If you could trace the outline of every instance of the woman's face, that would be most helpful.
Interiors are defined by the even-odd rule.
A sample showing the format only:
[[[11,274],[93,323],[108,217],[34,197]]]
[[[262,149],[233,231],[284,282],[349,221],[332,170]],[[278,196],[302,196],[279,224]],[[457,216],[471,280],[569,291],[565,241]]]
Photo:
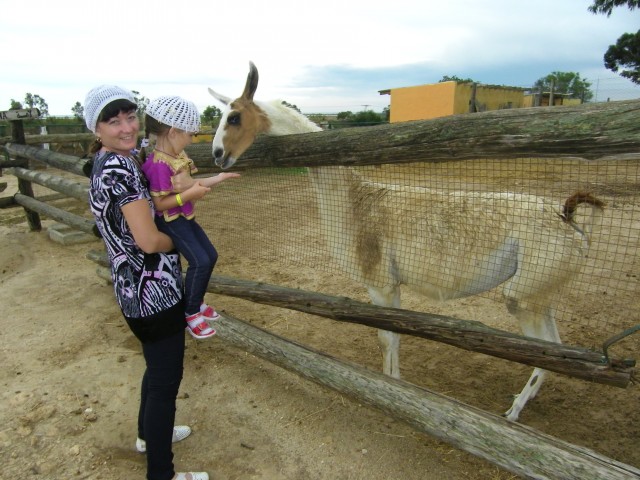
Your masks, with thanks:
[[[123,155],[130,155],[131,150],[136,148],[139,129],[139,120],[134,110],[130,112],[122,112],[108,120],[103,122],[98,122],[96,129],[96,134],[100,137],[103,147],[110,151]]]

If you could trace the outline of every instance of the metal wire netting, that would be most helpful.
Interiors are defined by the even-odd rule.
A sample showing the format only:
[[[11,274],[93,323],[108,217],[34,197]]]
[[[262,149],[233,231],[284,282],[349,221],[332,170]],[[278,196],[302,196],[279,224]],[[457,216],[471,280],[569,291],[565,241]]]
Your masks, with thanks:
[[[355,289],[367,286],[381,288],[400,283],[420,292],[421,310],[433,312],[441,300],[478,296],[492,301],[496,312],[505,310],[516,298],[527,311],[554,314],[563,340],[591,347],[638,323],[638,248],[640,223],[639,158],[619,158],[594,161],[578,159],[546,159],[482,160],[361,167],[283,168],[256,169],[243,172],[241,179],[224,182],[197,205],[197,217],[223,257],[232,256],[251,266],[252,280],[281,279],[285,286],[297,286],[295,279],[304,270],[317,275],[349,279]],[[605,203],[601,217],[590,217],[591,209],[582,204],[575,213],[576,229],[563,220],[565,200],[577,192],[588,193]],[[224,271],[224,260],[214,273],[233,275],[233,271]]]

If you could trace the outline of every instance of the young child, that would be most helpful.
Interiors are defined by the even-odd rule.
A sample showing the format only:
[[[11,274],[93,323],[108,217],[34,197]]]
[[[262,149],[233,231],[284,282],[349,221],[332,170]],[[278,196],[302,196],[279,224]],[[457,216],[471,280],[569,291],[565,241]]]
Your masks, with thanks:
[[[209,280],[218,257],[217,251],[202,228],[195,220],[194,200],[199,198],[213,186],[229,178],[240,177],[238,173],[221,173],[212,177],[197,180],[183,192],[174,191],[172,177],[181,172],[196,173],[195,163],[184,153],[184,148],[192,142],[192,136],[200,130],[200,114],[193,103],[177,96],[163,96],[152,101],[146,109],[145,124],[145,138],[143,145],[147,144],[150,134],[156,137],[155,146],[148,158],[144,147],[141,151],[143,164],[142,169],[149,182],[149,188],[156,210],[155,220],[158,230],[170,236],[177,249],[188,262],[185,281],[185,316],[189,333],[196,339],[209,338],[217,332],[207,322],[218,319],[219,315],[214,308],[204,303],[204,298]]]

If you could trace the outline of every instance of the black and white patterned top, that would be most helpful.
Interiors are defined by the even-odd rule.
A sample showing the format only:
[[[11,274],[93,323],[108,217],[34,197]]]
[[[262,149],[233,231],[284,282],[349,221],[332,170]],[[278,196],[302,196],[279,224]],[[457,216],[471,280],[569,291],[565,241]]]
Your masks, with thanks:
[[[130,318],[141,318],[153,316],[177,305],[181,300],[183,293],[183,284],[179,254],[175,251],[168,253],[145,254],[136,244],[121,209],[125,204],[145,198],[149,203],[151,215],[154,215],[154,208],[146,182],[135,158],[124,156],[109,152],[103,154],[99,153],[95,157],[90,179],[89,198],[90,208],[105,243],[111,266],[112,277],[116,298],[124,316]]]

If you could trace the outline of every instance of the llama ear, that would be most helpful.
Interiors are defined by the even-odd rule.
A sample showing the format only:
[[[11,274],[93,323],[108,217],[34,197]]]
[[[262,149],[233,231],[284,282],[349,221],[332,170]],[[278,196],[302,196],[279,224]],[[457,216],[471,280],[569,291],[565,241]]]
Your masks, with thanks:
[[[216,92],[210,88],[208,88],[209,93],[215,98],[219,101],[225,105],[227,105],[231,102],[230,98],[220,94]]]
[[[259,76],[258,71],[256,67],[253,62],[249,62],[250,66],[250,69],[244,91],[241,97],[249,100],[253,100],[254,94],[257,89]]]

